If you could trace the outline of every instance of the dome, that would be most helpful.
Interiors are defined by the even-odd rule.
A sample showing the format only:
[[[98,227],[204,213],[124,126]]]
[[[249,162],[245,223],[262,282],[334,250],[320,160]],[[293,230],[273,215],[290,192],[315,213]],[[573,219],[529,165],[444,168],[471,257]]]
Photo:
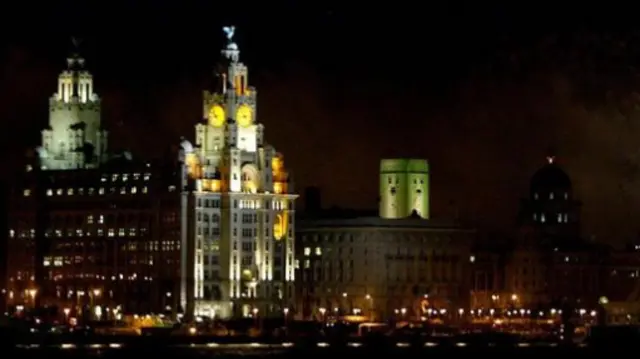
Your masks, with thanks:
[[[550,158],[548,163],[536,172],[531,179],[531,191],[536,192],[542,190],[571,190],[571,180],[564,170],[563,170]]]

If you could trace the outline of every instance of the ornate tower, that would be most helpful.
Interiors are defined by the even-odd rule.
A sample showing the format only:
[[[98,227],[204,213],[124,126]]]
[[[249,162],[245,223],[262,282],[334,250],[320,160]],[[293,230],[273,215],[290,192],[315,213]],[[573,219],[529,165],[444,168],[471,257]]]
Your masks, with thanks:
[[[380,217],[390,219],[405,218],[409,216],[414,212],[422,218],[428,219],[430,215],[429,202],[429,168],[427,160],[413,159],[382,159],[380,167],[380,196],[379,213]]]
[[[59,170],[97,167],[106,158],[107,140],[107,131],[102,129],[100,121],[101,103],[99,97],[94,92],[93,77],[85,68],[85,60],[75,51],[67,60],[67,68],[59,75],[57,91],[49,100],[49,127],[42,131],[42,145],[39,150],[42,169]],[[77,43],[74,39],[74,45],[77,51]]]
[[[235,27],[224,27],[227,38],[226,48],[222,50],[224,69],[219,75],[218,92],[203,91],[203,120],[196,125],[195,146],[183,141],[184,166],[183,178],[182,287],[181,302],[188,314],[224,317],[275,314],[281,316],[283,310],[293,300],[294,260],[294,202],[297,197],[293,192],[282,156],[264,141],[264,125],[257,123],[256,108],[257,91],[248,84],[248,68],[239,61],[239,49],[233,38]]]

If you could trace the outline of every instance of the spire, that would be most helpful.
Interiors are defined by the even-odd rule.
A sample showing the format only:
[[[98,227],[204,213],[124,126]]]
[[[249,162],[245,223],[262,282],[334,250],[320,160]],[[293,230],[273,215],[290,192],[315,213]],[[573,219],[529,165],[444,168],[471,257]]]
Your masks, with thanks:
[[[72,46],[72,50],[70,55],[67,59],[67,64],[69,69],[72,70],[79,68],[77,67],[83,68],[85,60],[80,55],[80,47],[82,40],[76,37],[72,37],[71,40]]]
[[[240,52],[237,45],[233,40],[233,37],[235,33],[235,26],[226,26],[222,28],[222,29],[225,34],[227,41],[226,48],[221,52],[225,57],[233,62],[239,62],[239,54]]]
[[[548,164],[554,164],[556,159],[556,152],[554,148],[553,147],[549,147],[547,150],[547,155],[546,157]]]

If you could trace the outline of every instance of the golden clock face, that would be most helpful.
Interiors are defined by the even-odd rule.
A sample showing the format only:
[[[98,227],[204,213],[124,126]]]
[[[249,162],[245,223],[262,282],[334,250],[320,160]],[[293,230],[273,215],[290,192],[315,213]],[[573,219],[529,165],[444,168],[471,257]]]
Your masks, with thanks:
[[[252,123],[252,108],[249,106],[245,104],[238,106],[236,117],[236,121],[240,127],[247,127],[251,125]]]
[[[225,122],[225,112],[222,106],[218,105],[213,105],[210,110],[209,113],[209,124],[212,126],[217,127],[221,127]]]

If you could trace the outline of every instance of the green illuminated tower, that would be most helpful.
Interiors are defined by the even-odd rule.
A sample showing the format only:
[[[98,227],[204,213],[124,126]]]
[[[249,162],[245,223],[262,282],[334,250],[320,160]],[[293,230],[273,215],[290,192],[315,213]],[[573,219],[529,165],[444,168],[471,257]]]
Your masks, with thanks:
[[[407,160],[403,159],[382,159],[380,166],[380,217],[385,218],[401,218],[406,217],[407,199],[406,194],[407,174],[406,170],[407,166]]]
[[[428,219],[430,215],[430,211],[429,204],[430,200],[429,187],[429,166],[427,160],[411,159],[407,163],[407,176],[408,180],[407,189],[407,196],[408,200],[407,205],[409,215],[415,211],[422,218]]]
[[[411,159],[382,159],[380,166],[380,204],[379,213],[380,217],[392,219],[405,218],[411,215],[414,211],[421,217],[426,219],[429,218],[429,168],[427,160]]]

